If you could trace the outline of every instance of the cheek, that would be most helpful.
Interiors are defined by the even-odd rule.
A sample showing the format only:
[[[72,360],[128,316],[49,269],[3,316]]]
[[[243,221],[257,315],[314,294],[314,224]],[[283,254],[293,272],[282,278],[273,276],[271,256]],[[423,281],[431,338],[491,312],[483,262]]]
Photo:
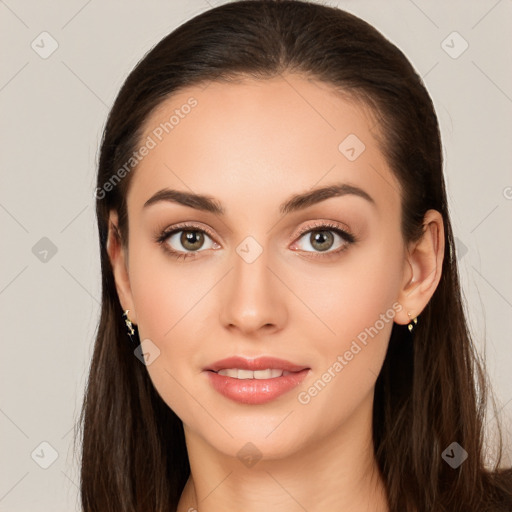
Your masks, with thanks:
[[[205,308],[209,303],[205,295],[212,286],[212,277],[202,271],[191,273],[185,271],[158,248],[141,248],[130,253],[130,279],[133,298],[136,308],[140,340],[150,340],[158,355],[147,367],[148,374],[156,390],[167,405],[186,423],[194,421],[190,395],[197,396],[193,388],[201,369],[193,365],[204,344],[201,340],[209,338],[200,331],[205,330]],[[201,411],[196,411],[199,416]]]
[[[377,323],[377,327],[382,329],[381,314],[386,316],[385,324],[389,326],[389,333],[396,310],[392,308],[398,294],[401,278],[401,269],[403,264],[399,242],[393,245],[377,239],[364,247],[353,251],[342,258],[339,265],[326,269],[319,266],[309,272],[309,276],[303,280],[295,278],[296,288],[300,297],[307,297],[305,301],[318,319],[310,322],[311,327],[322,333],[321,340],[324,340],[326,349],[330,347],[342,348],[360,333]],[[306,321],[303,327],[308,327]]]
[[[399,277],[400,261],[396,254],[376,247],[374,251],[358,254],[356,262],[347,262],[346,271],[341,271],[338,278],[323,281],[323,285],[309,295],[309,305],[333,332],[319,322],[304,322],[301,327],[313,344],[319,361],[309,382],[297,395],[301,415],[304,419],[304,428],[311,428],[319,438],[328,434],[349,419],[365,412],[362,404],[373,401],[373,388],[385,358],[394,318],[401,306],[395,300]],[[323,418],[321,425],[316,424],[314,418]]]
[[[187,263],[177,262],[157,244],[152,244],[144,241],[139,244],[134,244],[134,248],[130,255],[130,280],[133,299],[136,307],[139,332],[145,337],[166,343],[173,338],[182,325],[190,322],[190,318],[197,316],[197,308],[202,298],[213,283],[211,274],[205,266],[195,265],[192,273]]]
[[[301,287],[297,295],[308,297],[308,305],[319,319],[302,321],[301,331],[305,332],[319,358],[310,387],[305,389],[298,403],[311,404],[311,411],[318,408],[317,414],[324,414],[332,419],[332,410],[337,410],[339,416],[352,412],[371,390],[379,373],[386,354],[389,339],[396,314],[402,307],[396,300],[400,281],[402,264],[401,247],[399,241],[394,245],[377,240],[362,250],[356,251],[346,258],[336,271],[318,273],[306,283],[297,281]]]
[[[137,315],[137,320],[141,337],[159,340],[172,326],[173,319],[168,313],[175,311],[179,296],[176,292],[177,284],[172,282],[172,277],[166,268],[162,257],[155,254],[158,250],[144,250],[144,248],[137,248],[130,255],[130,284]]]
[[[157,246],[153,247],[141,245],[130,253],[130,281],[133,298],[136,309],[140,340],[149,339],[158,347],[161,356],[147,368],[151,374],[166,369],[176,377],[183,376],[188,372],[200,372],[199,365],[194,366],[206,340],[210,340],[215,305],[208,295],[219,278],[212,274],[211,269],[206,265],[194,265],[192,269],[187,263],[179,264],[166,254]],[[176,387],[174,380],[172,388]]]

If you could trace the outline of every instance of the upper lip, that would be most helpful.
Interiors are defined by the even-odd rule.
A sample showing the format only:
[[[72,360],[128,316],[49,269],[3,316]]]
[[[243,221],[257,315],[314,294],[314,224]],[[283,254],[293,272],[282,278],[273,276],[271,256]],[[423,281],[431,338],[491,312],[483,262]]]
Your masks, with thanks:
[[[271,357],[260,357],[253,359],[237,356],[230,357],[220,360],[203,369],[205,370],[218,371],[224,369],[240,369],[256,371],[258,370],[273,369],[280,369],[292,372],[297,372],[308,368],[307,366],[295,364],[282,359]]]

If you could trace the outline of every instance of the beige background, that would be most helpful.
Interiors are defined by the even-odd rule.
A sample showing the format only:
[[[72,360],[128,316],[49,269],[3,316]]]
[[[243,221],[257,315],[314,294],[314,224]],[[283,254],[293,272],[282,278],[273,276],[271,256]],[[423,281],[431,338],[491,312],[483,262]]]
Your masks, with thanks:
[[[94,214],[95,169],[100,138],[108,110],[125,77],[140,58],[167,33],[190,17],[222,2],[205,1],[126,1],[72,0],[68,2],[0,0],[0,42],[3,62],[0,73],[1,141],[0,221],[2,246],[0,272],[0,292],[2,356],[0,360],[0,511],[78,511],[78,467],[72,451],[73,425],[78,415],[99,311],[100,286],[99,255]],[[404,51],[426,82],[439,116],[444,144],[445,168],[452,218],[460,252],[460,269],[473,330],[481,350],[485,350],[491,378],[497,390],[499,415],[510,432],[512,422],[512,385],[509,372],[512,365],[512,227],[512,46],[510,42],[512,0],[443,2],[405,0],[401,1],[330,1],[372,23]],[[52,44],[59,46],[49,57]]]

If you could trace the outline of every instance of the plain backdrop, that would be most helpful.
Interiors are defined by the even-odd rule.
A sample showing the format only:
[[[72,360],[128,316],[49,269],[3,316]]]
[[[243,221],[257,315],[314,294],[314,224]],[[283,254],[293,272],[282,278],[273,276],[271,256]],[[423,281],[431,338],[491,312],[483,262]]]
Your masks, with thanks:
[[[208,0],[167,1],[71,0],[66,2],[7,0],[0,2],[0,45],[3,49],[0,74],[1,136],[0,220],[1,232],[0,298],[2,354],[0,358],[0,510],[12,512],[78,510],[78,459],[73,452],[73,428],[79,413],[99,313],[100,285],[99,253],[94,212],[94,191],[98,148],[107,113],[123,81],[140,58],[164,36],[190,17],[223,2]],[[472,330],[481,353],[485,356],[498,401],[498,415],[509,434],[512,422],[512,387],[510,373],[512,362],[512,165],[512,47],[510,40],[512,1],[506,0],[449,2],[412,0],[384,1],[330,1],[371,23],[406,54],[424,80],[436,107],[443,137],[446,181],[459,255],[460,272]]]

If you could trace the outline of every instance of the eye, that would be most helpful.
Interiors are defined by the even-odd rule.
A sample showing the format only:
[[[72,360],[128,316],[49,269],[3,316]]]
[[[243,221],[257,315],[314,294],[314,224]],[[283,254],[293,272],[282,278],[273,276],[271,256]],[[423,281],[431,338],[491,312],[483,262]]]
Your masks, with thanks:
[[[217,249],[221,247],[218,243],[213,240],[213,234],[206,228],[190,224],[183,224],[167,228],[155,237],[157,243],[161,245],[164,251],[174,258],[183,260],[197,257],[199,252],[205,249]],[[321,223],[308,226],[298,234],[299,240],[291,246],[292,250],[299,250],[309,253],[314,253],[314,257],[327,257],[340,253],[357,240],[355,236],[334,224],[328,223]],[[306,247],[301,246],[300,239],[305,239]],[[309,234],[309,237],[304,236]]]
[[[299,233],[299,240],[304,239],[305,243],[301,246],[300,242],[295,242],[292,247],[293,251],[297,248],[306,252],[323,253],[319,256],[326,256],[336,254],[344,250],[356,240],[354,236],[336,225],[328,223],[320,223],[313,226],[309,226]]]
[[[183,257],[183,259],[196,257],[196,252],[203,252],[199,249],[215,249],[221,247],[211,237],[207,229],[188,224],[171,227],[165,230],[157,236],[156,241],[161,244],[164,250],[178,259]]]

